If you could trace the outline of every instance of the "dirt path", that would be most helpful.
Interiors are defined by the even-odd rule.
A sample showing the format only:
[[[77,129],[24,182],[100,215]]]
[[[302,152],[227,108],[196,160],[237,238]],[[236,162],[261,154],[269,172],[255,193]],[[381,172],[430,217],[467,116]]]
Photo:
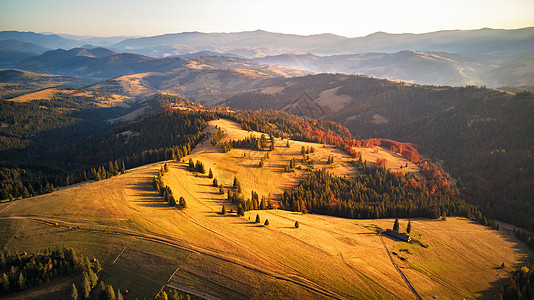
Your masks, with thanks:
[[[402,278],[406,283],[415,296],[417,300],[422,300],[422,299],[417,292],[408,279],[400,269],[394,261],[384,241],[381,233],[379,233],[379,236],[382,243],[386,251],[391,262]]]

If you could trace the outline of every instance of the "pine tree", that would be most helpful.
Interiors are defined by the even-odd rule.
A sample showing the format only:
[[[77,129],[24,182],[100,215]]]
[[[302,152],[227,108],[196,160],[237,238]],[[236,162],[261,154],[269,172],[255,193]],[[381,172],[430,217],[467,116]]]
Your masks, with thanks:
[[[10,285],[9,278],[6,273],[4,273],[1,275],[2,283],[2,291],[5,295],[6,294],[9,292]]]
[[[224,206],[223,204],[221,214],[224,215],[226,215],[227,211],[226,210],[225,204]]]
[[[399,232],[399,222],[397,217],[394,222],[393,229],[393,231]]]
[[[299,228],[300,226],[299,222],[297,221],[295,221],[295,226],[294,224],[295,228]]]
[[[406,231],[408,234],[411,233],[411,226],[412,228],[411,224],[411,220],[409,220],[406,230]]]
[[[19,273],[19,276],[17,282],[17,287],[19,291],[21,291],[25,289],[25,279],[22,273]]]
[[[213,173],[211,168],[210,167],[208,177],[211,178],[213,178]]]
[[[286,143],[286,147],[289,148],[290,148],[290,145],[288,140]]]
[[[82,295],[84,299],[89,299],[90,294],[91,290],[91,285],[90,280],[88,274],[84,272],[83,276],[82,291],[83,294]]]
[[[270,224],[268,219],[266,219],[264,223],[264,226],[269,226],[269,224]]]
[[[78,300],[78,290],[73,282],[71,292],[71,299],[74,300]]]
[[[224,194],[223,187],[223,186],[221,183],[219,186],[219,194],[222,194],[220,195]]]
[[[29,192],[27,188],[27,187],[24,187],[22,194],[22,197],[25,198],[31,197],[30,196]]]
[[[238,205],[237,214],[239,216],[244,216],[244,209],[241,203]]]
[[[179,206],[182,208],[186,208],[187,205],[184,197],[182,196],[180,196],[179,201]]]
[[[215,187],[218,187],[218,182],[216,178],[214,178],[213,181],[212,185]]]
[[[95,273],[99,273],[102,269],[102,268],[98,260],[98,259],[95,258],[94,261],[94,269]]]
[[[261,220],[260,221],[260,217],[258,213],[256,216],[255,223],[258,223],[259,224]]]
[[[116,300],[116,296],[113,287],[111,285],[107,285],[103,291],[104,295],[103,299],[108,300]]]
[[[190,171],[194,171],[195,170],[195,166],[194,162],[192,158],[190,158],[188,164],[189,169]]]

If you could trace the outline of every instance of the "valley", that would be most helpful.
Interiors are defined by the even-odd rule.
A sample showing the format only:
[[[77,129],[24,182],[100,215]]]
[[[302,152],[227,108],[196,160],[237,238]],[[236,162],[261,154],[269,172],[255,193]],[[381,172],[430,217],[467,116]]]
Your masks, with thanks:
[[[283,165],[291,158],[299,158],[301,146],[314,147],[314,168],[326,168],[336,174],[349,176],[356,171],[348,162],[351,158],[338,150],[318,144],[276,139],[276,144],[262,168],[258,167],[259,159],[269,152],[244,149],[233,149],[226,153],[210,143],[210,138],[220,127],[224,134],[223,139],[239,139],[261,133],[242,130],[238,124],[224,119],[210,121],[205,131],[211,134],[180,162],[166,161],[169,170],[162,178],[176,197],[183,196],[188,203],[185,209],[170,208],[152,187],[152,179],[163,163],[142,166],[107,180],[86,183],[44,195],[0,204],[1,243],[7,247],[31,251],[60,244],[75,247],[77,252],[102,261],[104,279],[128,293],[127,297],[152,297],[165,285],[192,289],[196,292],[223,298],[363,298],[410,299],[414,297],[391,263],[377,233],[378,229],[391,228],[392,219],[354,220],[280,210],[248,210],[243,218],[235,215],[237,208],[218,192],[207,175],[188,171],[186,162],[189,158],[202,161],[224,187],[230,187],[235,177],[239,178],[245,196],[253,190],[276,201],[281,191],[295,185],[305,172],[298,169],[291,173],[283,173]],[[396,263],[422,298],[485,297],[496,292],[510,271],[534,255],[507,230],[495,231],[466,219],[450,217],[445,221],[412,218],[412,235],[424,245],[383,238]],[[391,153],[392,164],[405,164],[404,160]],[[322,163],[330,154],[335,157],[333,166]],[[51,287],[40,292],[51,290],[52,295],[62,295]],[[260,214],[261,224],[253,223],[256,214]],[[229,212],[225,215],[219,214],[223,204]],[[12,297],[24,297],[30,290]],[[61,286],[64,282],[58,281],[50,284]],[[408,220],[400,220],[403,229]],[[269,226],[261,225],[268,218]]]

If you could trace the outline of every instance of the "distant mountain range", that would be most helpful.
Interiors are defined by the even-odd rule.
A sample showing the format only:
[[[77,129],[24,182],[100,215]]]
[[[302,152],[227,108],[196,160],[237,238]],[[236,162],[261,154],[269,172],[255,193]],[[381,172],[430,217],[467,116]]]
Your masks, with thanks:
[[[211,33],[189,32],[137,38],[118,37],[100,38],[96,37],[60,35],[10,31],[0,32],[0,67],[13,68],[59,75],[65,75],[99,79],[106,79],[129,74],[169,70],[182,64],[179,57],[211,56],[236,57],[246,60],[249,66],[252,58],[257,64],[280,65],[318,73],[334,73],[357,74],[423,84],[460,86],[467,85],[484,85],[492,87],[534,85],[534,27],[511,30],[490,29],[441,31],[422,34],[391,34],[380,32],[363,37],[350,38],[329,34],[305,36],[267,32],[262,30],[233,33]]]

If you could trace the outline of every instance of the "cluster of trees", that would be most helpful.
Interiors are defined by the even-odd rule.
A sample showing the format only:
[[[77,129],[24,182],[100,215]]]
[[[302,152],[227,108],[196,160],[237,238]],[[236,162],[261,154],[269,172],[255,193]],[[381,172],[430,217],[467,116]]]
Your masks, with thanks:
[[[233,140],[223,143],[222,147],[224,154],[234,148],[246,149],[259,150],[263,150],[268,144],[265,134],[262,134],[259,139],[251,134],[250,136],[245,138],[241,140]],[[270,151],[274,150],[274,137],[271,135],[270,137],[271,141],[269,145],[269,149]]]
[[[212,146],[215,146],[223,137],[223,131],[219,128],[217,132],[212,138],[211,142]]]
[[[273,207],[272,201],[264,196],[260,197],[258,193],[254,191],[251,192],[251,198],[246,199],[242,193],[241,185],[239,181],[236,176],[234,179],[233,187],[228,189],[227,190],[227,199],[232,203],[238,205],[237,214],[239,216],[244,216],[244,211],[255,210],[259,210],[272,209]]]
[[[291,159],[284,167],[284,172],[294,172],[294,167],[295,169],[296,163],[295,158],[291,158]]]
[[[153,178],[153,188],[158,191],[161,197],[172,207],[176,206],[183,210],[187,205],[184,197],[181,195],[177,203],[175,199],[171,189],[163,183],[162,177],[168,172],[168,167],[166,163],[158,170],[158,174]]]
[[[155,300],[190,300],[191,298],[189,294],[185,294],[184,292],[180,292],[180,293],[174,289],[170,289],[167,291],[163,290],[159,292],[155,298]]]
[[[393,152],[398,154],[412,162],[416,163],[421,160],[421,156],[411,143],[403,143],[387,139],[375,138],[370,139],[361,141],[361,146],[364,147],[369,148],[377,146],[381,146],[386,148]]]
[[[531,264],[521,267],[518,271],[517,269],[504,285],[499,293],[494,299],[515,300],[526,300],[534,298],[534,263],[529,263]]]
[[[37,253],[30,254],[24,253],[11,253],[6,250],[0,251],[0,295],[4,295],[25,290],[33,287],[37,287],[54,279],[64,276],[68,276],[82,274],[82,280],[79,290],[73,282],[71,292],[72,299],[88,299],[92,297],[109,300],[123,299],[119,289],[116,295],[111,285],[105,285],[103,281],[99,280],[97,274],[103,270],[97,258],[89,260],[87,257],[78,257],[75,251],[71,248],[63,248],[53,249],[45,249]]]
[[[349,131],[338,123],[329,121],[308,119],[289,114],[285,112],[272,110],[260,110],[254,111],[240,111],[236,113],[221,113],[220,117],[231,119],[241,124],[244,130],[252,130],[269,133],[273,137],[291,138],[297,140],[329,144],[342,144],[344,138],[350,138],[351,136]]]
[[[95,298],[107,300],[123,299],[122,292],[118,289],[116,294],[112,285],[106,285],[103,280],[99,279],[98,275],[102,269],[99,262],[96,258],[91,261],[89,261],[86,257],[81,265],[82,279],[80,289],[77,288],[75,284],[72,285],[71,298],[74,299],[93,299]]]
[[[327,158],[327,164],[333,164],[334,162],[334,157],[335,156],[331,155]]]
[[[190,158],[188,163],[188,167],[189,171],[193,172],[197,172],[203,174],[207,173],[204,165],[200,160],[195,161],[197,162],[195,163],[192,158]],[[211,169],[210,170],[211,172]]]
[[[80,274],[82,265],[86,260],[78,257],[72,248],[59,248],[54,250],[46,249],[38,253],[29,254],[25,253],[11,253],[6,250],[0,251],[0,291],[3,296],[11,293],[25,290],[33,287],[37,287],[51,280],[59,277]]]
[[[324,170],[312,172],[294,188],[284,192],[281,198],[281,208],[294,211],[318,213],[350,218],[391,218],[395,217],[404,218],[418,217],[437,218],[443,214],[468,217],[479,220],[484,218],[476,206],[468,204],[461,199],[437,192],[431,194],[426,191],[424,185],[412,186],[409,183],[413,175],[403,175],[390,172],[386,169],[367,165],[360,161],[355,163],[359,173],[352,179],[342,178],[331,174]]]

